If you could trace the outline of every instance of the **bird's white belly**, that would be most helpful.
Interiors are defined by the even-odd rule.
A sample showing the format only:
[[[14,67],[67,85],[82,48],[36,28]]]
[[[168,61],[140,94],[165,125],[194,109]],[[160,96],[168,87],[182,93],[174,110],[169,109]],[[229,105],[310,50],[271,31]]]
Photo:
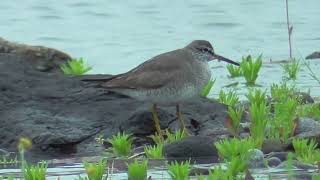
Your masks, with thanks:
[[[199,95],[201,89],[190,84],[191,85],[185,85],[181,87],[165,87],[157,89],[146,90],[138,91],[134,90],[130,90],[130,92],[122,92],[138,100],[143,101],[150,102],[158,104],[175,104],[181,102],[187,101]]]

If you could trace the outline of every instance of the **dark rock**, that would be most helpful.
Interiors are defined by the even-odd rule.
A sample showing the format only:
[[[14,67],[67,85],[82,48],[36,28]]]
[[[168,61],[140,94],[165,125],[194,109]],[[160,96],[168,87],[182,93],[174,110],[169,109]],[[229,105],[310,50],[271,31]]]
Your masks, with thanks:
[[[218,154],[217,150],[214,145],[214,139],[209,137],[201,136],[190,136],[180,141],[174,142],[170,144],[164,146],[164,153],[166,158],[170,160],[185,161],[190,159],[194,164],[194,162],[199,163],[214,163],[218,162]]]
[[[279,158],[275,157],[272,157],[267,159],[268,165],[270,167],[275,167],[279,165],[280,163],[281,165],[281,160]]]
[[[269,159],[273,157],[275,157],[281,160],[282,161],[286,161],[287,160],[288,152],[272,152],[268,154],[267,153],[266,158]]]
[[[295,136],[298,137],[308,137],[311,136],[309,135],[318,136],[320,132],[320,122],[315,120],[311,118],[304,117],[300,117],[298,121],[297,128],[295,130]]]
[[[288,146],[288,144],[285,144],[279,140],[275,139],[266,139],[263,143],[261,149],[264,154],[267,154],[271,152],[282,152],[286,150]]]
[[[300,102],[303,104],[310,104],[315,102],[313,98],[309,93],[303,92],[295,92],[295,95],[300,98],[298,99],[302,101]]]
[[[265,168],[266,166],[264,162],[264,156],[263,152],[258,149],[252,149],[248,151],[248,156],[249,154],[248,161],[248,168],[254,169],[259,168]]]
[[[320,58],[320,52],[319,51],[315,51],[317,52],[314,52],[306,57],[306,59],[316,59]]]
[[[22,136],[29,137],[33,143],[33,149],[27,153],[26,157],[32,160],[70,157],[98,155],[103,152],[105,147],[94,141],[96,136],[101,135],[106,139],[119,131],[123,131],[134,134],[136,146],[150,141],[149,135],[153,134],[155,130],[150,111],[151,104],[137,101],[128,97],[107,91],[99,86],[99,82],[82,82],[83,77],[73,77],[61,75],[57,65],[70,57],[61,52],[35,47],[36,50],[28,51],[18,45],[14,46],[7,42],[1,42],[1,47],[7,47],[4,54],[0,52],[0,148],[10,151],[17,151],[17,140]],[[229,133],[224,130],[224,121],[227,116],[225,105],[203,98],[199,98],[190,103],[183,104],[182,111],[187,127],[192,134],[210,135],[214,137]],[[164,107],[160,106],[159,114],[162,128],[175,128],[176,119],[174,106]],[[42,61],[50,64],[51,69],[47,69],[48,72],[39,71],[36,67]],[[109,78],[111,75],[92,75],[91,77]],[[37,48],[44,55],[31,54],[37,52]]]

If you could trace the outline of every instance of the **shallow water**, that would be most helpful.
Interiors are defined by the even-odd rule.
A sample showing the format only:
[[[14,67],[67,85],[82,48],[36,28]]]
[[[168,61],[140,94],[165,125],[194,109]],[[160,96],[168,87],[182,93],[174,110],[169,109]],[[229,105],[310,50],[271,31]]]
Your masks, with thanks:
[[[47,0],[32,0],[24,1],[0,0],[0,35],[8,40],[31,44],[48,46],[63,50],[75,57],[84,57],[94,69],[89,73],[103,73],[112,74],[124,72],[134,67],[157,54],[183,47],[193,39],[206,39],[213,43],[217,53],[233,59],[238,60],[244,55],[251,54],[256,55],[263,53],[265,63],[257,82],[260,88],[265,89],[269,88],[272,83],[281,81],[283,76],[280,64],[266,63],[271,59],[279,60],[288,58],[288,49],[285,10],[284,1],[265,1],[249,0],[243,1],[223,0],[204,0],[200,2],[196,0],[185,1],[181,0],[174,1],[164,0],[160,1],[150,0],[96,1],[80,0],[76,2],[72,0],[59,1]],[[301,58],[319,49],[320,37],[320,26],[319,19],[320,15],[319,0],[310,0],[306,1],[290,0],[290,17],[294,27],[293,34],[293,53],[295,57]],[[234,82],[240,82],[236,88],[238,93],[243,95],[247,91],[243,78],[229,79],[223,63],[214,62],[210,64],[213,68],[213,78],[216,82],[210,96],[215,98],[222,87]],[[303,91],[310,91],[312,96],[320,96],[320,86],[308,75],[309,71],[303,70],[296,81],[297,87]],[[84,172],[81,164],[70,164],[66,166],[60,166],[49,170],[65,177],[76,177],[80,173]],[[310,61],[315,72],[320,78],[319,60]],[[0,173],[19,171],[14,169],[1,169]],[[162,176],[167,177],[167,173],[160,171],[155,171]],[[119,174],[119,177],[126,179],[126,174]],[[267,172],[262,171],[261,176]],[[55,176],[51,172],[51,178]]]

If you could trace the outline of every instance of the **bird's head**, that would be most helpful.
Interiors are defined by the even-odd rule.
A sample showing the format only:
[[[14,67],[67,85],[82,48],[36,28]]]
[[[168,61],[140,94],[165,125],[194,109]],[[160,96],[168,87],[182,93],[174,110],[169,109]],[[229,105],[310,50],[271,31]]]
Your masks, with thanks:
[[[195,40],[193,41],[184,48],[189,49],[199,57],[198,59],[204,61],[219,60],[239,66],[239,63],[236,62],[232,60],[226,58],[215,53],[213,47],[210,42],[209,42],[205,40]]]

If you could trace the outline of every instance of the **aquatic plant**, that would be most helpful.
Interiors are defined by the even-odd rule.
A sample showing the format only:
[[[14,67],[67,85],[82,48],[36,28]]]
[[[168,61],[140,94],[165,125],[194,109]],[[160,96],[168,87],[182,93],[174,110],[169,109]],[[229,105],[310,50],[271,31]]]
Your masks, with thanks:
[[[295,94],[296,90],[294,86],[290,86],[285,82],[280,83],[282,84],[272,84],[270,89],[271,93],[272,100],[277,101],[284,101],[289,98],[297,98]]]
[[[18,159],[17,156],[13,158],[8,157],[4,156],[0,156],[0,165],[6,166],[4,165],[10,165],[17,164],[18,163]]]
[[[299,117],[308,117],[313,118],[317,120],[320,120],[320,105],[318,104],[304,104],[306,105],[301,105],[297,107],[297,113]]]
[[[217,149],[219,153],[219,156],[228,161],[232,161],[232,159],[239,157],[243,160],[244,160],[247,158],[248,150],[256,148],[256,143],[252,138],[248,138],[242,139],[233,138],[231,139],[227,139],[221,140],[218,142],[217,142],[214,144]]]
[[[200,96],[205,97],[207,97],[216,81],[217,80],[209,80],[209,81],[205,86],[202,91],[201,90]]]
[[[187,135],[184,130],[178,129],[180,130],[175,131],[175,133],[171,133],[167,128],[165,132],[166,139],[163,139],[163,136],[162,136],[157,133],[155,133],[155,135],[150,136],[155,143],[159,145],[162,145],[170,143],[181,140],[186,137],[187,137]]]
[[[258,56],[254,61],[250,55],[246,57],[243,57],[241,63],[240,62],[240,67],[243,73],[243,75],[246,81],[247,85],[255,85],[256,79],[258,78],[258,74],[262,65],[262,55]]]
[[[84,74],[92,69],[92,67],[85,65],[83,57],[78,59],[72,59],[65,63],[60,65],[60,69],[62,70],[64,74],[69,75],[82,75]]]
[[[242,76],[242,72],[241,68],[230,64],[228,64],[227,67],[227,69],[229,73],[231,78],[239,77]]]
[[[45,161],[41,162],[36,165],[28,165],[29,164],[24,161],[24,165],[22,170],[24,179],[27,180],[44,180],[46,176],[47,167],[47,163]]]
[[[244,110],[244,108],[240,108],[236,109],[231,106],[228,107],[228,112],[229,118],[227,123],[227,127],[229,131],[232,135],[237,136],[239,135],[240,127],[240,123]]]
[[[268,121],[268,112],[267,107],[265,103],[257,104],[259,103],[252,102],[249,109],[251,117],[250,132],[251,135],[255,140],[258,144],[262,145],[262,143],[265,138],[265,131]]]
[[[118,133],[107,140],[112,146],[112,150],[115,155],[124,157],[128,156],[131,152],[132,148],[132,138],[129,137],[131,136],[130,134],[120,133],[120,132]]]
[[[249,104],[255,103],[259,105],[262,104],[266,104],[266,91],[263,92],[262,90],[258,89],[252,89],[250,88],[247,95],[246,96],[248,100],[251,103]]]
[[[150,146],[145,146],[144,149],[145,155],[146,153],[147,158],[158,159],[162,159],[164,158],[163,151],[163,144],[156,144],[158,145]]]
[[[294,98],[290,98],[285,101],[281,101],[274,104],[274,117],[272,121],[270,121],[270,125],[271,125],[267,135],[269,138],[273,138],[283,140],[281,141],[286,142],[293,134],[297,125],[296,118],[296,111],[298,104],[298,100]]]
[[[225,93],[222,89],[219,94],[219,102],[225,104],[229,106],[235,106],[238,102],[239,104],[239,98],[234,90],[231,90],[227,92],[229,93]]]
[[[287,63],[282,65],[282,67],[284,70],[285,74],[287,74],[289,79],[291,79],[296,80],[298,72],[300,71],[301,65],[300,67],[300,62],[298,60],[294,59],[293,60]]]
[[[179,163],[176,161],[171,163],[166,167],[168,168],[168,172],[172,180],[188,180],[188,178],[190,170],[190,161],[181,162]]]
[[[316,149],[318,145],[318,144],[315,139],[310,140],[306,139],[302,139],[294,138],[292,142],[292,144],[294,148],[297,159],[302,162],[308,163],[312,163],[319,162],[320,160],[320,150],[318,149]]]
[[[148,160],[144,160],[140,163],[135,159],[133,163],[127,164],[128,168],[128,180],[146,180],[147,178],[147,172]]]
[[[188,136],[187,135],[185,132],[185,131],[178,129],[180,130],[175,131],[175,133],[171,133],[167,128],[166,133],[166,135],[167,137],[165,141],[165,145],[166,144],[182,140],[183,139]]]
[[[101,159],[101,160],[95,163],[90,163],[86,161],[83,162],[84,166],[86,171],[87,177],[82,178],[84,177],[79,176],[79,180],[106,180],[108,178],[108,174],[104,175],[106,170],[107,162],[105,160]]]

